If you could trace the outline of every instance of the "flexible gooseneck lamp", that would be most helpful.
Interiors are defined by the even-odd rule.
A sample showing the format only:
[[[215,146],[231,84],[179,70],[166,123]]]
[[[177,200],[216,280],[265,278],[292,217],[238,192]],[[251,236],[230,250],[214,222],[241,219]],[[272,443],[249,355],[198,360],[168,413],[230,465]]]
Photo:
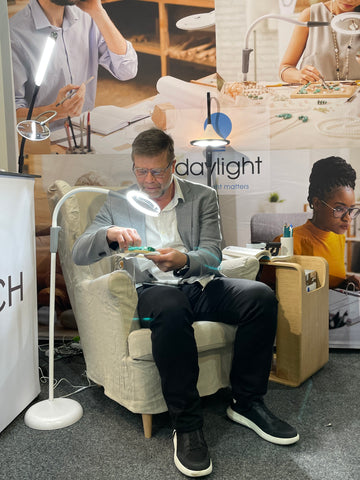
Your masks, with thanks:
[[[62,428],[76,423],[83,416],[83,410],[81,406],[77,401],[67,398],[54,398],[54,327],[55,305],[56,260],[56,256],[58,249],[58,238],[61,227],[57,225],[58,214],[62,206],[66,200],[76,194],[83,192],[93,192],[107,194],[111,191],[107,188],[87,186],[75,188],[64,195],[55,206],[52,217],[52,225],[50,231],[50,250],[51,254],[50,275],[50,294],[49,325],[49,398],[32,405],[27,411],[25,415],[25,424],[32,428],[40,430],[52,430]],[[134,207],[146,215],[157,216],[160,212],[159,206],[143,192],[135,190],[131,190],[125,195],[112,191],[112,195],[119,196],[126,199]]]
[[[57,112],[50,110],[49,111],[43,112],[34,119],[26,120],[19,122],[16,127],[17,131],[25,140],[27,139],[33,141],[42,141],[50,137],[50,130],[46,124],[48,122],[57,115]],[[48,115],[47,117],[40,121],[43,116]]]
[[[50,250],[51,254],[50,269],[49,328],[49,392],[48,399],[39,402],[31,406],[26,412],[24,421],[26,425],[32,428],[40,430],[52,430],[66,427],[75,423],[83,416],[83,410],[81,406],[77,401],[67,398],[54,398],[54,335],[55,301],[56,273],[56,256],[58,249],[58,239],[61,228],[57,223],[58,215],[62,206],[67,199],[78,193],[85,192],[93,192],[107,194],[111,191],[107,188],[87,186],[75,188],[67,193],[59,200],[54,209],[52,217],[52,225],[50,229]],[[112,194],[126,199],[132,206],[146,215],[155,216],[159,215],[160,211],[160,207],[142,191],[134,190],[127,191],[126,197],[121,193],[112,191]],[[24,139],[28,139],[33,141],[46,139],[50,135],[50,131],[45,125],[47,119],[42,122],[35,120],[30,120],[19,123],[17,127],[18,132]],[[48,113],[57,114],[50,111],[43,114]]]
[[[305,27],[321,27],[330,25],[330,22],[310,21],[306,22],[302,22],[293,18],[281,15],[275,14],[266,14],[254,20],[248,28],[245,36],[244,47],[242,54],[242,67],[243,81],[247,81],[247,76],[249,69],[249,63],[250,55],[253,50],[252,48],[249,48],[249,43],[250,35],[255,26],[260,22],[266,19],[276,19],[288,22],[297,25]]]
[[[26,120],[29,121],[31,118],[37,95],[45,74],[53,51],[57,37],[57,32],[51,32],[46,42],[35,78],[35,85]],[[24,158],[24,150],[26,139],[27,137],[23,136],[22,139],[19,153],[18,162],[18,172],[21,173],[23,172]]]
[[[207,185],[211,187],[212,152],[214,148],[223,147],[229,144],[230,141],[218,135],[214,128],[212,124],[211,117],[211,110],[210,106],[211,100],[210,92],[207,92],[207,124],[203,135],[201,138],[190,141],[191,145],[206,148],[206,156],[207,178]]]

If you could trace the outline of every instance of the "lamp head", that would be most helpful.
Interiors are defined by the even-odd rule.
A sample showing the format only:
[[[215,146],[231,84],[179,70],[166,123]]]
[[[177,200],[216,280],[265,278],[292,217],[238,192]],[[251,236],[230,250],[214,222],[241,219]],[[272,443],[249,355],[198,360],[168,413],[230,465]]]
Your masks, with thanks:
[[[331,27],[339,33],[347,35],[360,35],[360,12],[347,12],[334,16],[331,21]]]
[[[191,31],[194,30],[213,30],[215,26],[215,9],[207,13],[195,14],[185,17],[181,19],[176,22],[176,27],[179,29]]]
[[[35,85],[39,87],[41,84],[45,75],[55,44],[57,37],[58,36],[56,32],[52,32],[47,39],[42,55],[40,62],[35,79]]]
[[[222,147],[228,145],[230,141],[219,136],[214,129],[211,123],[208,123],[206,127],[203,135],[201,138],[193,140],[190,143],[195,146],[202,147],[211,147],[215,148]]]
[[[158,216],[161,210],[158,204],[153,200],[145,193],[141,191],[135,190],[131,190],[127,192],[126,197],[127,201],[135,208],[141,212],[147,215],[152,216]]]
[[[17,131],[22,137],[31,141],[42,141],[47,139],[50,135],[50,130],[46,124],[48,122],[58,114],[54,111],[47,111],[40,114],[39,116],[32,120],[25,120],[18,123],[16,127]],[[38,120],[43,116],[47,114],[51,114],[42,121]]]
[[[207,92],[207,124],[203,135],[201,138],[190,141],[191,145],[202,147],[212,147],[214,148],[223,147],[229,144],[230,141],[218,135],[213,126],[211,122],[211,107],[210,109],[211,99],[210,92]]]

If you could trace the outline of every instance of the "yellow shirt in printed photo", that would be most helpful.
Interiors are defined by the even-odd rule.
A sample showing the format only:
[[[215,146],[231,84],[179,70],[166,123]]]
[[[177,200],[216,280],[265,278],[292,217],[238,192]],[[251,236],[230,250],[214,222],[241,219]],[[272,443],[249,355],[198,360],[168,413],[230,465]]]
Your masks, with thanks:
[[[322,230],[313,225],[309,219],[305,224],[294,228],[293,230],[294,246],[294,255],[317,256],[322,257],[326,259],[329,265],[329,287],[334,288],[340,285],[346,277],[344,258],[345,252],[345,235],[337,234],[336,233]],[[275,241],[280,241],[280,236],[275,239]]]

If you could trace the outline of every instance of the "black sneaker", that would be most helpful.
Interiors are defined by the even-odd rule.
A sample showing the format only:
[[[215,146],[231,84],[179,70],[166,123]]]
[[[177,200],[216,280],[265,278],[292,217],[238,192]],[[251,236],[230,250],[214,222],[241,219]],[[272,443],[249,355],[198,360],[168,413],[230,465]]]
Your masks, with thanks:
[[[202,430],[201,429],[191,432],[182,433],[174,431],[173,437],[174,445],[174,461],[177,468],[184,474],[190,477],[199,477],[207,475],[212,472],[212,464]]]
[[[253,402],[249,410],[242,411],[238,408],[234,399],[232,405],[228,407],[226,414],[230,419],[255,431],[260,437],[272,443],[283,445],[289,445],[295,443],[299,440],[299,436],[295,428],[278,418],[267,408],[263,402],[258,400]]]

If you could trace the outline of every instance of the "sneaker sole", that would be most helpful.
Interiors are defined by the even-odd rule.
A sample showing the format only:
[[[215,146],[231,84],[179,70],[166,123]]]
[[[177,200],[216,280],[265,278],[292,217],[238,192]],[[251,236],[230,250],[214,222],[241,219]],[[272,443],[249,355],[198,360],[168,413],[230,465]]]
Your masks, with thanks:
[[[174,462],[179,471],[185,475],[191,477],[200,477],[208,475],[212,472],[212,462],[210,459],[210,465],[207,469],[196,471],[198,470],[191,470],[187,468],[181,463],[176,454],[177,450],[177,440],[176,435],[175,433],[173,438],[174,446]]]
[[[236,412],[230,407],[228,407],[226,412],[228,417],[235,422],[247,427],[252,430],[256,433],[262,438],[268,442],[280,445],[290,445],[295,443],[300,439],[298,434],[294,437],[289,438],[275,437],[265,432],[257,425],[253,422],[247,418]]]

